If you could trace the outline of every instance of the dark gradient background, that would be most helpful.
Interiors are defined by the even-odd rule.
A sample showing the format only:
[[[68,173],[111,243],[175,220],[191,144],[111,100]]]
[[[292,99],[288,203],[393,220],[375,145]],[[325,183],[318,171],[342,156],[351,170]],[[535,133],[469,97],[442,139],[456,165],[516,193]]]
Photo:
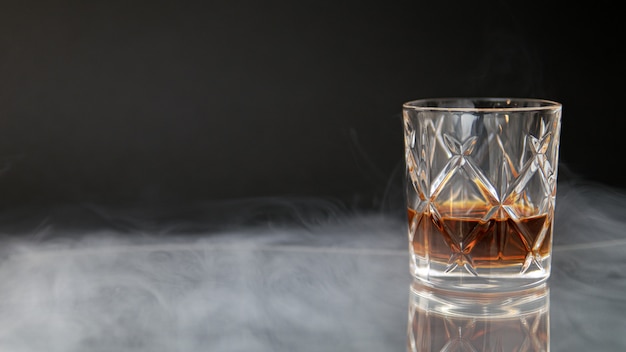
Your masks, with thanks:
[[[623,109],[624,55],[617,10],[593,4],[569,3],[566,7],[548,2],[348,1],[225,1],[184,2],[52,1],[1,2],[0,7],[0,159],[3,171],[0,177],[0,205],[4,208],[64,203],[133,204],[181,204],[200,201],[268,197],[320,197],[334,200],[351,207],[374,209],[399,206],[403,168],[401,104],[409,99],[440,96],[507,96],[548,98],[565,104],[561,144],[562,177],[572,176],[617,187],[624,186],[620,165],[625,122]]]
[[[182,1],[0,1],[0,352],[24,352],[321,351],[405,351],[412,334],[410,276],[403,188],[404,160],[401,107],[408,100],[431,97],[472,96],[536,97],[560,101],[564,105],[549,318],[551,351],[625,351],[626,311],[626,184],[622,167],[624,134],[624,61],[621,10],[594,2],[482,1]],[[500,316],[490,326],[506,335],[531,333],[538,325],[521,316],[519,332],[502,328]],[[473,325],[455,329],[454,342],[464,341]],[[427,322],[424,342],[437,331]]]

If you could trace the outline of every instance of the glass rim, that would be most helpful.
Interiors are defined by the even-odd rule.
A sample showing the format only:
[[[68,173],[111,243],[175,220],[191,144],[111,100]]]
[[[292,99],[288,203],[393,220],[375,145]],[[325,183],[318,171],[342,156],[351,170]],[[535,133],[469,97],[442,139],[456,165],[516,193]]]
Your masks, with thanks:
[[[402,104],[403,109],[419,111],[466,112],[504,112],[527,111],[535,111],[561,109],[563,104],[552,100],[536,98],[504,97],[441,97],[439,98],[425,98],[408,101]],[[477,106],[476,103],[483,103]],[[486,103],[493,104],[488,106]]]

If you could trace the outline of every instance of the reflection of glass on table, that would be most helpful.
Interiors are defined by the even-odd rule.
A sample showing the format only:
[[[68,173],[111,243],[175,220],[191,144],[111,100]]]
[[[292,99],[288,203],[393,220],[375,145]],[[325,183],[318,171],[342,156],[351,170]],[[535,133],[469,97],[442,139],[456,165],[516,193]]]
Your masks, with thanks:
[[[416,281],[411,284],[408,320],[407,350],[412,352],[423,351],[548,351],[550,342],[549,327],[549,289],[545,284],[532,289],[507,294],[489,293],[450,292],[429,288]]]

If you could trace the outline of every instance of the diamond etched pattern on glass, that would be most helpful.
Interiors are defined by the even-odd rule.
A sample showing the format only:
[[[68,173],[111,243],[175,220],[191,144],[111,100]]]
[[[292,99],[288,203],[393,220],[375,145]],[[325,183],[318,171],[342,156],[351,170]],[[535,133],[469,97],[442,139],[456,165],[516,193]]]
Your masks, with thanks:
[[[463,272],[475,277],[481,276],[481,269],[494,265],[516,266],[518,274],[545,270],[544,262],[549,253],[556,188],[556,172],[550,160],[556,160],[559,124],[539,116],[526,119],[499,113],[483,115],[422,112],[416,115],[406,114],[404,119],[407,169],[409,214],[409,239],[412,244],[411,249],[418,271],[420,266],[430,268],[433,262],[442,263],[441,273],[459,275]],[[523,134],[522,138],[505,133]]]

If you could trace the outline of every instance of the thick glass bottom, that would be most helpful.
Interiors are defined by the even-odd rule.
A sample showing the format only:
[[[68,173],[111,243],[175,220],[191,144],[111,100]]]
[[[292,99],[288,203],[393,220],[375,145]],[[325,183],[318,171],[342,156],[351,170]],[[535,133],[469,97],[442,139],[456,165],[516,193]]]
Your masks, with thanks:
[[[517,291],[536,287],[546,282],[550,275],[550,257],[544,258],[525,267],[521,264],[517,265],[479,267],[467,269],[461,265],[455,267],[445,263],[429,261],[424,258],[413,256],[410,265],[412,276],[426,286],[445,290],[460,291],[505,292]]]

